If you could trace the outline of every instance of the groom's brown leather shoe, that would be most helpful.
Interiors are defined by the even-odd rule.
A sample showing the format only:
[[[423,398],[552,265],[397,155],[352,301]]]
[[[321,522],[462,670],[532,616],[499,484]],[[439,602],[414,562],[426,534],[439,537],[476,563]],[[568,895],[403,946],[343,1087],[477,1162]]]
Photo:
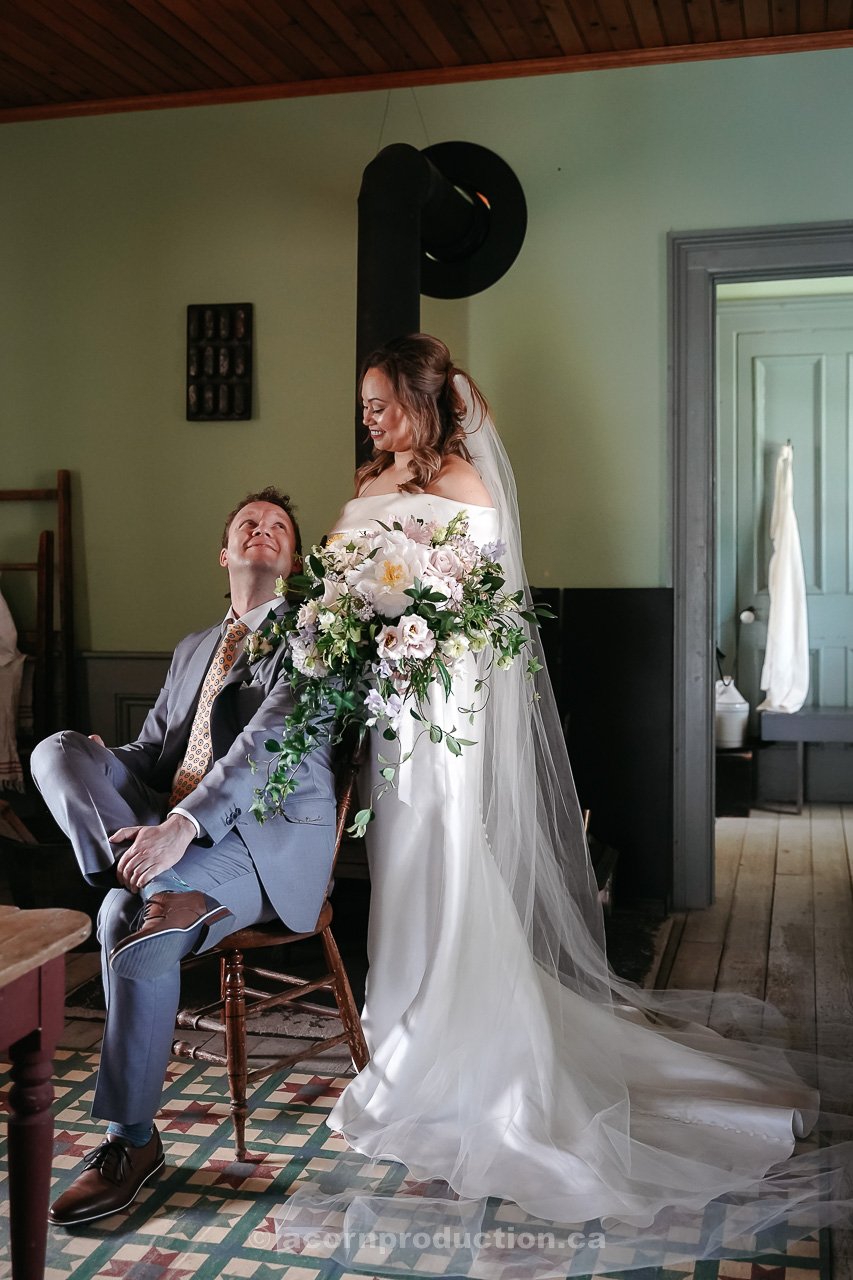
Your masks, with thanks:
[[[164,1152],[156,1127],[145,1147],[135,1147],[122,1138],[110,1135],[83,1160],[84,1170],[49,1209],[49,1221],[55,1225],[71,1226],[88,1222],[119,1212],[131,1204],[143,1186],[161,1170],[164,1164]]]
[[[153,894],[143,907],[140,926],[114,946],[110,954],[110,966],[120,977],[152,979],[160,976],[186,956],[201,936],[202,928],[232,915],[231,911],[200,891],[191,890],[186,892],[160,892]]]

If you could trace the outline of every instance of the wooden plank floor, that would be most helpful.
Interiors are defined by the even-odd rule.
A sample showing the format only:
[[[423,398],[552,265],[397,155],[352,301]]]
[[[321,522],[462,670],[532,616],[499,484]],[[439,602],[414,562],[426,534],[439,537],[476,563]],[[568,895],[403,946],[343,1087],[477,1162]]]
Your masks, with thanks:
[[[792,1044],[850,1062],[853,1089],[853,806],[811,804],[799,816],[755,811],[747,818],[719,818],[716,827],[716,901],[710,908],[674,916],[667,949],[655,985],[709,991],[708,1014],[711,1024],[725,1030],[713,1016],[711,991],[740,991],[764,998],[776,1005],[790,1022]],[[853,1230],[832,1231],[833,1280],[853,1280]]]
[[[755,811],[747,818],[717,819],[716,902],[705,910],[688,912],[674,918],[667,965],[661,965],[657,985],[708,991],[738,991],[766,999],[777,1006],[790,1022],[795,1045],[808,1049],[816,1046],[828,1054],[853,1057],[853,806],[813,804],[796,816]]]

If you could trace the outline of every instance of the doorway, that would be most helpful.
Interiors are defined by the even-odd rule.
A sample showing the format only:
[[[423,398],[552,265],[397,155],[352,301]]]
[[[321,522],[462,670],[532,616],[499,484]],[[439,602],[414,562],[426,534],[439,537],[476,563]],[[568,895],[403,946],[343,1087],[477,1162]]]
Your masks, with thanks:
[[[714,699],[716,604],[716,415],[715,366],[716,290],[721,284],[853,275],[853,222],[669,235],[670,450],[672,481],[672,563],[674,607],[673,900],[676,908],[702,908],[714,900]]]
[[[753,711],[762,700],[760,677],[765,648],[769,602],[767,583],[771,544],[769,527],[776,463],[781,447],[788,441],[794,449],[794,496],[805,570],[811,663],[808,705],[841,707],[853,705],[853,627],[850,612],[849,532],[853,529],[849,475],[849,407],[853,402],[853,276],[717,285],[717,427],[716,488],[717,644],[726,656],[726,667]]]

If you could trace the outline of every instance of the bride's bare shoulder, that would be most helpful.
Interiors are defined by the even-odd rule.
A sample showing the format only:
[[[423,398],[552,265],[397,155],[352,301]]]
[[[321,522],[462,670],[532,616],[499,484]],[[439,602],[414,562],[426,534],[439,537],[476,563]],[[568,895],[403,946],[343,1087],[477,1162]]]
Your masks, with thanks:
[[[455,455],[446,455],[441,468],[430,484],[427,492],[455,501],[482,506],[493,506],[492,498],[474,466],[464,459]]]

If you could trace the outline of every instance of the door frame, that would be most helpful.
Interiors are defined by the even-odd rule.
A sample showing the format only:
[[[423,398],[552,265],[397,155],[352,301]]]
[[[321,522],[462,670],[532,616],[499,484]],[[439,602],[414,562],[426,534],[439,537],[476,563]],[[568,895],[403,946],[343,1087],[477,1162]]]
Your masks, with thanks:
[[[714,754],[715,516],[716,498],[715,445],[716,283],[853,274],[853,221],[668,234],[668,416],[671,487],[671,559],[674,602],[673,777],[673,908],[703,908],[714,899]]]

